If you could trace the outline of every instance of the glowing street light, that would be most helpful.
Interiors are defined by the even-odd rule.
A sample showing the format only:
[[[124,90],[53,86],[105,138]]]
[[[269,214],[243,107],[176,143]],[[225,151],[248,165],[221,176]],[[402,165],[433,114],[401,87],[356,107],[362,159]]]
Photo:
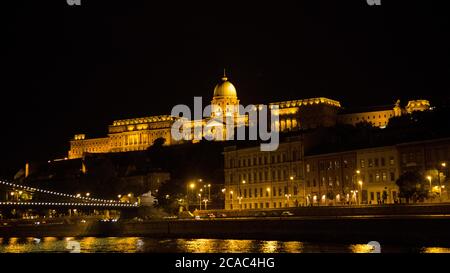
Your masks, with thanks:
[[[426,178],[429,180],[429,185],[430,183],[429,190],[430,194],[431,194],[432,188],[432,178],[429,174]]]
[[[211,188],[211,184],[209,184],[207,185],[208,189],[208,202],[211,198],[210,193]]]
[[[359,203],[360,205],[362,202],[362,193],[363,181],[361,180],[359,180],[358,183],[360,187],[360,194],[361,196],[358,195]],[[357,190],[356,192],[358,192]]]
[[[89,197],[90,195],[89,191],[87,194],[86,192],[86,196]]]
[[[442,201],[442,189],[443,187],[441,186],[440,175],[440,171],[438,167],[438,176],[439,192],[439,199],[441,203]],[[443,168],[441,169],[446,168],[447,164],[446,166],[446,162],[441,162],[440,166]]]

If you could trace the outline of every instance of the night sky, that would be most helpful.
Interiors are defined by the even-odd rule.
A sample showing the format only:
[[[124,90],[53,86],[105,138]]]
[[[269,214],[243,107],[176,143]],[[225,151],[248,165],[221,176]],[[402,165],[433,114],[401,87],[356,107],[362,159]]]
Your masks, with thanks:
[[[217,0],[215,5],[195,1],[169,2],[164,6],[152,2],[83,0],[80,7],[67,5],[66,0],[38,1],[15,1],[15,7],[2,8],[8,15],[2,26],[2,39],[1,64],[4,68],[0,83],[3,100],[0,109],[2,117],[0,177],[12,176],[27,161],[60,158],[66,155],[70,138],[77,133],[85,133],[89,136],[106,136],[108,124],[117,119],[163,114],[168,114],[175,103],[191,104],[194,96],[204,96],[204,103],[208,103],[225,66],[243,104],[258,103],[323,96],[339,100],[346,107],[366,105],[391,104],[397,99],[429,98],[432,102],[440,101],[450,89],[449,10],[440,5],[446,1],[416,1],[382,0],[382,7],[367,6],[366,0],[351,0],[333,1],[313,0],[284,3],[255,1],[245,5]]]

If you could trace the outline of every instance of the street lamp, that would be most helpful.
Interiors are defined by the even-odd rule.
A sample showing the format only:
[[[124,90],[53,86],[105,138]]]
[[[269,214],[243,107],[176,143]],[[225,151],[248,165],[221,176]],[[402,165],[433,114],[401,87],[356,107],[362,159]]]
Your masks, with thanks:
[[[89,191],[87,194],[86,192],[86,196],[89,197],[90,195]]]
[[[291,194],[285,194],[286,200],[287,198],[287,204],[286,202],[288,208],[289,206],[289,200],[291,196]]]
[[[442,202],[442,188],[443,188],[441,184],[440,177],[440,170],[438,167],[438,176],[439,192],[439,201]],[[439,165],[443,168],[442,169],[447,167],[446,162],[443,162]]]
[[[241,183],[244,185],[246,184],[246,180],[241,180],[243,181],[240,183],[238,183],[238,195],[239,205],[241,205],[242,195],[241,187]]]
[[[190,196],[189,195],[189,190],[190,188],[193,193],[193,191],[196,185],[196,184],[192,182],[187,184],[186,193],[186,210],[189,211]]]
[[[240,196],[238,197],[239,205],[239,209],[242,209],[242,196]]]
[[[231,206],[233,206],[233,197],[234,191],[231,190],[230,192],[231,202]]]
[[[211,198],[210,196],[211,184],[209,184],[207,185],[208,189],[208,202]]]
[[[362,199],[362,193],[363,181],[361,180],[359,180],[358,183],[360,187],[360,195],[361,195],[358,201],[359,201],[360,206],[361,205]]]
[[[429,187],[429,193],[431,197],[432,191],[432,178],[429,174],[427,177],[427,178],[429,181],[430,186]]]
[[[199,208],[201,211],[201,200],[202,202],[201,197],[202,196],[201,193],[198,194],[199,198]]]

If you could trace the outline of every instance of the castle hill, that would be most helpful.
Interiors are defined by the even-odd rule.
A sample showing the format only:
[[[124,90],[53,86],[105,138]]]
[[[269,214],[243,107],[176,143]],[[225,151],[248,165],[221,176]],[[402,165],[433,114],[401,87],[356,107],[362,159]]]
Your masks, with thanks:
[[[253,3],[249,8],[228,2],[202,4],[190,1],[161,8],[151,1],[133,4],[123,1],[61,0],[56,4],[44,1],[18,1],[7,19],[2,60],[6,71],[1,79],[2,115],[0,181],[0,253],[144,253],[151,257],[143,262],[121,262],[114,258],[98,264],[151,266],[169,256],[170,269],[163,271],[216,270],[221,264],[228,269],[235,266],[263,266],[268,270],[285,268],[298,271],[308,267],[294,255],[295,268],[283,263],[284,253],[450,253],[450,55],[448,37],[450,26],[448,9],[423,1],[412,1],[356,0],[352,1],[300,0],[293,3]],[[327,264],[347,268],[347,260],[336,263],[318,263],[311,268],[315,270]],[[379,270],[392,265],[377,260],[369,264]],[[213,255],[195,256],[204,253],[224,254],[222,262]]]

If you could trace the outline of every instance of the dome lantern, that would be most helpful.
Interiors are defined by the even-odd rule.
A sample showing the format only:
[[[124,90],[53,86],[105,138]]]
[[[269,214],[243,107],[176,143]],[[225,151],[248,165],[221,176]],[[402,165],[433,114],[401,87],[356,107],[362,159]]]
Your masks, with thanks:
[[[237,93],[235,88],[233,84],[232,83],[228,81],[228,77],[226,75],[225,70],[224,68],[224,73],[222,78],[221,79],[221,83],[217,84],[214,89],[214,97],[237,97]]]

